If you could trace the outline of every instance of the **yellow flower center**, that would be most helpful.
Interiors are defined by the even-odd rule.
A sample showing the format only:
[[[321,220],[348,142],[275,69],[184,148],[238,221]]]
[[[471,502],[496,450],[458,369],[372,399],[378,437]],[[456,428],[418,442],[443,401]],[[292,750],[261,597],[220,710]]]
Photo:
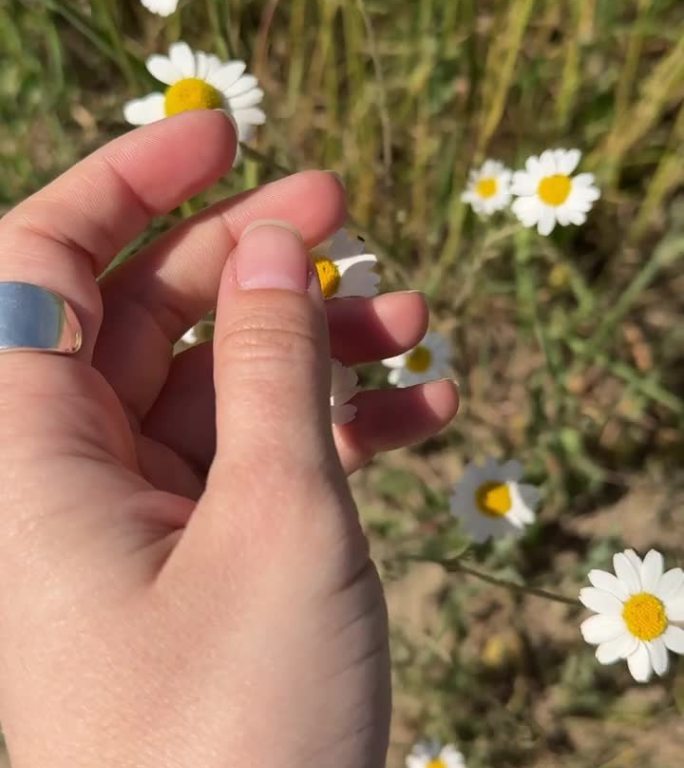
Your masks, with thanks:
[[[432,760],[428,763],[427,764],[426,768],[446,768],[444,761],[439,758],[437,758]]]
[[[338,266],[330,259],[326,257],[316,257],[314,263],[323,295],[327,299],[333,297],[337,292],[340,285],[341,275]]]
[[[180,80],[168,88],[165,95],[165,113],[167,117],[191,110],[220,108],[223,104],[222,94],[214,87],[200,78],[191,77]]]
[[[475,494],[476,503],[481,512],[486,515],[492,517],[501,517],[506,515],[510,511],[512,504],[509,488],[506,483],[488,482],[481,485],[477,490]]]
[[[668,620],[663,602],[652,594],[643,592],[633,595],[625,602],[622,615],[630,633],[637,638],[644,641],[650,641],[660,636],[666,629],[668,625]]]
[[[410,352],[407,357],[405,363],[406,369],[413,373],[424,373],[429,369],[432,362],[432,352],[428,347],[419,345]]]
[[[476,183],[475,188],[476,193],[482,198],[489,198],[495,195],[497,191],[497,180],[494,178],[482,178]]]
[[[570,193],[572,184],[570,178],[566,175],[560,174],[556,174],[541,179],[538,186],[538,194],[541,200],[548,205],[555,206],[559,206],[565,202]]]

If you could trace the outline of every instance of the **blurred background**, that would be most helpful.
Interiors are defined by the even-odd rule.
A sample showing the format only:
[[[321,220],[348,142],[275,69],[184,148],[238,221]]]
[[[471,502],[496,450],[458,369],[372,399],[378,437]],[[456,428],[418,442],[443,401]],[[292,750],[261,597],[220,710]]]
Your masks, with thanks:
[[[242,58],[263,83],[267,119],[244,162],[231,177],[181,211],[156,222],[148,238],[213,200],[302,168],[319,167],[338,170],[347,184],[352,223],[379,256],[385,289],[411,287],[428,292],[435,329],[450,335],[462,398],[462,411],[450,430],[425,446],[386,456],[354,478],[356,494],[387,589],[391,615],[396,698],[389,768],[399,768],[415,739],[427,736],[457,743],[471,768],[676,768],[684,756],[684,662],[662,680],[638,687],[623,666],[600,667],[579,634],[582,609],[510,588],[515,583],[575,598],[590,567],[608,567],[612,553],[624,546],[661,549],[669,567],[684,566],[684,322],[684,3],[674,0],[186,0],[168,21],[148,13],[137,0],[1,0],[0,13],[0,214],[96,147],[127,130],[122,117],[123,102],[157,87],[144,68],[145,57],[178,39],[225,58]],[[584,226],[558,229],[549,238],[524,234],[509,213],[481,221],[460,201],[468,169],[490,156],[514,168],[549,147],[577,147],[585,153],[580,170],[594,172],[603,195]],[[450,573],[439,563],[462,553],[467,542],[448,512],[448,493],[468,460],[488,456],[519,459],[544,494],[538,522],[521,541],[470,547],[461,562],[502,585],[460,571]],[[373,365],[360,372],[366,384],[383,385],[385,370]]]

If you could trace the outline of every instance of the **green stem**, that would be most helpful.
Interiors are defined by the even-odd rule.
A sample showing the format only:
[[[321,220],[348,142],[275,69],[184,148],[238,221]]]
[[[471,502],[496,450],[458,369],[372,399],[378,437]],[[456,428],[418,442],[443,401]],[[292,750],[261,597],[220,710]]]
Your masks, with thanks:
[[[459,557],[443,561],[424,558],[410,558],[425,562],[432,562],[440,565],[448,572],[462,573],[492,585],[504,588],[512,592],[520,594],[527,594],[572,606],[580,606],[581,604],[578,599],[572,598],[542,589],[519,584],[487,573],[463,564]]]

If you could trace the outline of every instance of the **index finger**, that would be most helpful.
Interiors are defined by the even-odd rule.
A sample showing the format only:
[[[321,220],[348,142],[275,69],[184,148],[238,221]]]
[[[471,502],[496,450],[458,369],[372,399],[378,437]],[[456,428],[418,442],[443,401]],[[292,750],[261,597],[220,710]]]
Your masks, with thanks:
[[[95,279],[127,243],[144,231],[153,217],[171,211],[182,202],[217,180],[230,169],[237,148],[234,126],[222,111],[205,110],[184,113],[135,130],[101,148],[8,213],[0,222],[0,281],[23,281],[37,284],[61,294],[74,308],[83,326],[83,357],[90,359],[102,316],[101,299]]]

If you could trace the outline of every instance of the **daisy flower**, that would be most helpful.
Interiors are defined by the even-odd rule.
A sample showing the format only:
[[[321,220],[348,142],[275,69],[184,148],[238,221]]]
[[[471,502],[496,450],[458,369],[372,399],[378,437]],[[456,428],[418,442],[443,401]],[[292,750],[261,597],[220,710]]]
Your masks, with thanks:
[[[334,236],[311,252],[323,294],[326,299],[356,296],[357,297],[371,297],[377,295],[380,278],[374,270],[377,263],[377,256],[367,253],[362,239],[350,236],[345,229],[340,229]]]
[[[217,56],[199,51],[194,53],[185,42],[177,42],[170,46],[168,56],[153,55],[148,58],[146,64],[148,70],[155,78],[168,86],[165,93],[155,92],[144,97],[127,102],[124,108],[125,120],[134,125],[144,125],[186,111],[200,109],[222,109],[233,118],[237,126],[239,141],[248,141],[254,133],[254,127],[265,123],[265,114],[259,106],[264,96],[255,77],[245,73],[246,65],[243,61],[222,62]]]
[[[433,380],[451,377],[453,373],[451,362],[451,345],[444,335],[434,332],[429,332],[417,346],[408,352],[382,361],[383,365],[391,369],[388,376],[388,382],[401,388],[423,383]]]
[[[164,17],[171,15],[176,11],[179,0],[141,0],[141,4],[150,11]]]
[[[491,537],[518,536],[522,534],[526,526],[534,522],[535,516],[534,511],[539,502],[540,494],[535,486],[519,483],[523,473],[522,465],[516,461],[509,461],[501,465],[494,459],[488,458],[482,467],[473,462],[466,466],[461,480],[457,483],[451,498],[451,511],[454,516],[460,519],[473,540],[478,543],[484,542]]]
[[[469,203],[474,211],[479,214],[488,216],[508,206],[511,199],[510,185],[512,174],[511,170],[507,169],[501,162],[487,159],[481,167],[470,171],[467,187],[462,196],[463,201]]]
[[[583,605],[596,613],[581,624],[581,632],[586,642],[597,646],[596,657],[601,664],[611,664],[625,658],[630,672],[637,682],[647,682],[654,672],[661,677],[666,673],[669,665],[668,650],[678,654],[684,654],[684,630],[671,622],[684,622],[684,572],[680,567],[665,571],[663,556],[655,550],[650,550],[642,560],[632,549],[613,555],[614,573],[596,569],[589,572],[588,578],[593,586],[582,588],[579,598]]]
[[[330,403],[332,424],[343,425],[352,421],[355,417],[357,410],[356,406],[348,402],[361,390],[358,386],[358,377],[354,370],[344,366],[336,360],[331,360],[331,382]]]
[[[453,744],[448,744],[442,747],[439,742],[420,742],[415,745],[405,761],[406,768],[466,768],[464,757],[456,748]]]
[[[581,153],[576,149],[566,149],[545,150],[540,156],[533,156],[527,159],[524,170],[516,171],[513,175],[511,191],[517,198],[512,205],[513,212],[525,227],[537,226],[538,233],[545,236],[550,234],[557,223],[563,227],[571,224],[580,225],[584,223],[593,203],[600,198],[600,192],[594,184],[594,174],[587,173],[571,176],[580,161]]]

